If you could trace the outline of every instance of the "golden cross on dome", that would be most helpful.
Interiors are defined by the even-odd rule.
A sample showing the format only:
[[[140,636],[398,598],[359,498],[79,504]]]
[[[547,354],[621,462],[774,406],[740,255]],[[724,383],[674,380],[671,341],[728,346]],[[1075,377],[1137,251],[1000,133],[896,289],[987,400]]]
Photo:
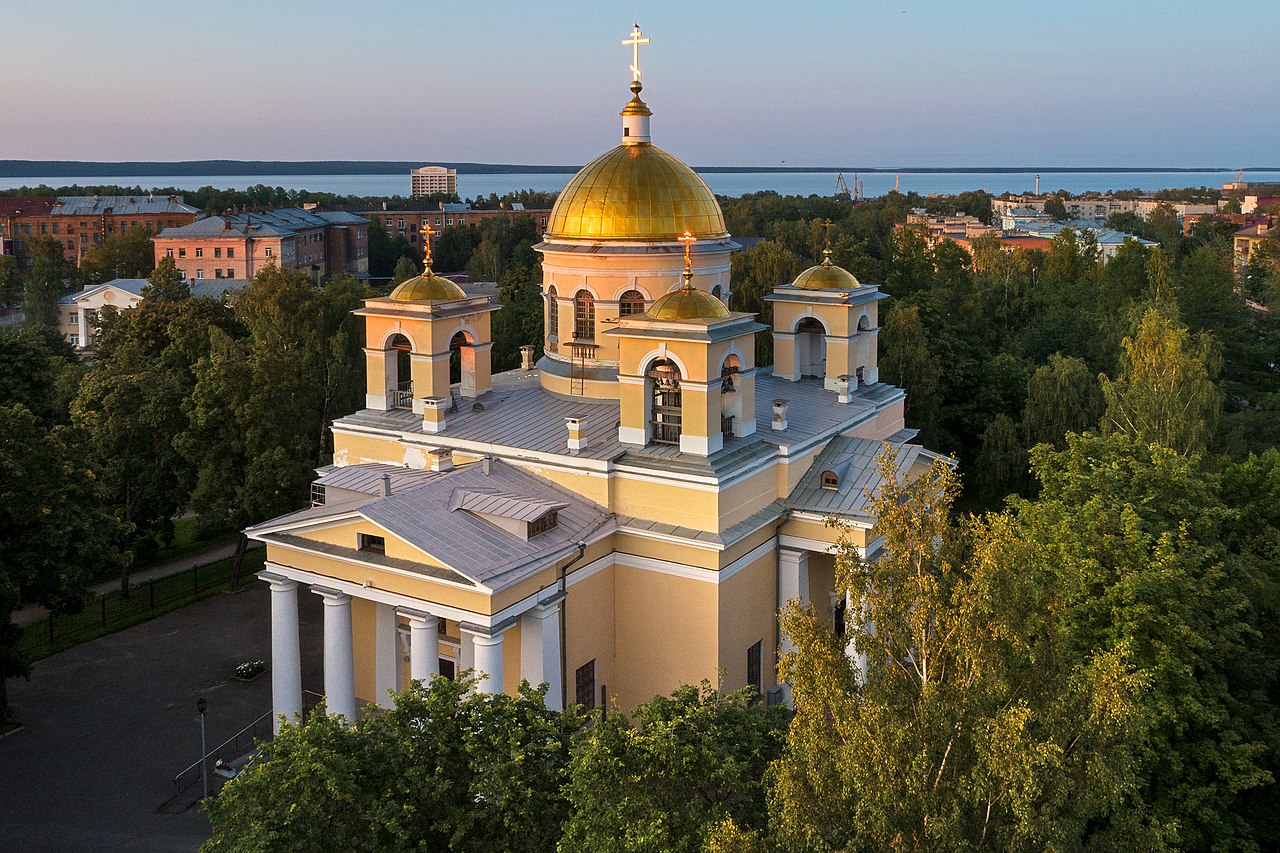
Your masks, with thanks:
[[[830,232],[833,225],[832,221],[828,218],[821,223],[821,227],[825,230],[825,245],[823,253],[823,264],[827,266],[831,265],[831,257],[832,253],[831,248]]]
[[[423,240],[424,262],[424,271],[430,272],[432,256],[431,238],[436,232],[433,231],[425,220],[420,230]]]
[[[686,288],[691,287],[692,272],[691,267],[691,247],[697,240],[696,236],[692,234],[689,230],[685,230],[677,239],[685,245],[685,269],[683,275]]]
[[[633,29],[630,38],[621,42],[623,46],[629,45],[633,47],[633,61],[630,68],[633,74],[633,82],[639,82],[642,73],[639,64],[639,46],[643,44],[649,44],[651,40],[647,37],[642,37],[642,33],[637,23],[633,23]]]

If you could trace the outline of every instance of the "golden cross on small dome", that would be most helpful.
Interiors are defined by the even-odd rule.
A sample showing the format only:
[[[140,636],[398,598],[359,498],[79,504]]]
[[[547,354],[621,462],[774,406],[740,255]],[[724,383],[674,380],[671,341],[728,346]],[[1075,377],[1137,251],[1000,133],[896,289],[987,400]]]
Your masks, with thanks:
[[[697,240],[696,236],[692,234],[689,230],[685,230],[677,239],[685,245],[685,269],[683,275],[686,289],[691,287],[692,272],[691,267],[691,247]]]
[[[642,73],[640,69],[639,58],[639,46],[643,44],[649,44],[651,40],[647,37],[643,37],[640,29],[637,23],[633,23],[633,29],[630,38],[621,42],[623,46],[629,45],[633,47],[633,61],[630,68],[633,74],[633,82],[639,82]]]
[[[820,223],[825,232],[825,245],[823,253],[823,264],[829,266],[831,262],[831,254],[832,256],[831,246],[830,231],[833,226],[833,222],[829,218]]]
[[[424,223],[419,231],[423,238],[424,266],[424,271],[429,272],[431,269],[432,251],[431,244],[431,238],[436,232],[431,229],[429,224],[424,221]]]

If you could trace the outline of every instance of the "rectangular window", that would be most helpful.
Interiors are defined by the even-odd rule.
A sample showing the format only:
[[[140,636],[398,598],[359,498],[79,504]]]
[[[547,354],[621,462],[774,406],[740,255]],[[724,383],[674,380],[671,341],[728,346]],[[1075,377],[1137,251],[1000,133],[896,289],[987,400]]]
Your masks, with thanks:
[[[405,219],[399,219],[397,223],[398,229],[403,230],[405,227]]]
[[[52,225],[52,233],[56,234],[60,234],[60,223],[54,222]]]
[[[215,274],[215,278],[222,278],[222,272],[221,268],[215,268],[214,272]]]
[[[590,710],[596,708],[596,660],[594,659],[575,670],[575,689],[576,703],[582,706],[584,710]]]
[[[186,248],[178,248],[178,258],[186,258]]]
[[[70,344],[74,347],[78,347],[79,343],[78,335],[70,335],[69,338]]]
[[[445,220],[445,225],[452,226],[453,224],[453,218],[448,216]]]
[[[362,533],[358,534],[359,550],[371,553],[385,555],[385,537]]]
[[[752,645],[747,651],[747,685],[755,688],[758,695],[763,695],[762,645],[762,640]]]
[[[273,247],[265,247],[265,256],[270,258],[273,254]]]
[[[169,258],[174,258],[174,250],[171,248],[167,248],[165,251],[165,256]]]
[[[42,222],[40,224],[40,234],[48,234],[48,223]]]
[[[227,268],[225,278],[234,278],[234,270],[231,268]]]
[[[68,314],[68,322],[72,324],[78,324],[78,315],[75,311]]]
[[[195,251],[195,257],[203,257],[203,249],[201,248],[196,248]]]
[[[219,247],[214,247],[214,258],[218,258],[222,257],[222,249]]]
[[[197,269],[196,272],[196,278],[199,279],[203,279],[203,273],[204,273],[203,269]]]
[[[235,251],[234,247],[228,247],[226,253],[226,258],[235,258]]]

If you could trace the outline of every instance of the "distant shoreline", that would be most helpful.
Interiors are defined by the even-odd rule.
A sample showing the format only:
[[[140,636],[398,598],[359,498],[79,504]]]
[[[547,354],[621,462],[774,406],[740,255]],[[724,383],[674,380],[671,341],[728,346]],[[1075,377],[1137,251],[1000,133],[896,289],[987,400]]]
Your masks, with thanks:
[[[94,161],[74,161],[0,160],[0,178],[121,177],[144,175],[155,177],[287,175],[383,175],[404,174],[424,163],[416,161],[262,161],[234,160],[100,162]],[[972,166],[938,167],[825,166],[821,167],[787,166],[694,166],[695,171],[708,174],[761,173],[831,173],[972,174],[1085,173],[1108,174],[1144,173],[1235,173],[1237,168],[1217,167],[1105,167],[1026,166],[1022,167]],[[458,169],[459,174],[574,174],[582,166],[535,165],[446,162],[434,164]],[[1247,173],[1280,170],[1275,167],[1254,166],[1243,169]]]

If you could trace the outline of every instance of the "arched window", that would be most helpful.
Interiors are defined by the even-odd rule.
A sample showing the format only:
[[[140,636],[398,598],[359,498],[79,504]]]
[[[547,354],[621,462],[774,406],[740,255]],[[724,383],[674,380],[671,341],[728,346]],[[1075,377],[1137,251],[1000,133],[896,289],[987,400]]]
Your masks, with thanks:
[[[722,388],[722,393],[733,393],[736,389],[734,377],[741,372],[741,359],[736,355],[730,354],[724,361],[721,368]]]
[[[715,285],[711,291],[711,295],[723,301],[722,295],[722,291],[720,285]]]
[[[857,325],[857,332],[861,333],[870,329],[869,320],[868,316],[864,314],[860,316]]]
[[[825,489],[830,489],[834,490],[839,488],[839,477],[834,471],[828,470],[824,470],[821,476],[821,487]]]
[[[558,314],[558,295],[557,290],[553,284],[548,289],[547,293],[548,309],[548,326],[547,331],[548,337],[558,340],[559,325]]]
[[[680,371],[677,365],[666,359],[659,359],[654,361],[646,373],[646,379],[651,388],[651,411],[650,422],[653,442],[658,443],[679,445],[682,425],[681,410]]]
[[[645,311],[645,301],[643,295],[639,292],[635,290],[628,290],[619,297],[619,317],[625,317],[640,314]]]
[[[574,340],[594,340],[595,322],[594,300],[592,294],[586,290],[579,290],[574,296]]]
[[[795,349],[800,376],[805,377],[820,377],[825,375],[826,347],[826,334],[824,326],[815,317],[805,317],[796,325]]]

